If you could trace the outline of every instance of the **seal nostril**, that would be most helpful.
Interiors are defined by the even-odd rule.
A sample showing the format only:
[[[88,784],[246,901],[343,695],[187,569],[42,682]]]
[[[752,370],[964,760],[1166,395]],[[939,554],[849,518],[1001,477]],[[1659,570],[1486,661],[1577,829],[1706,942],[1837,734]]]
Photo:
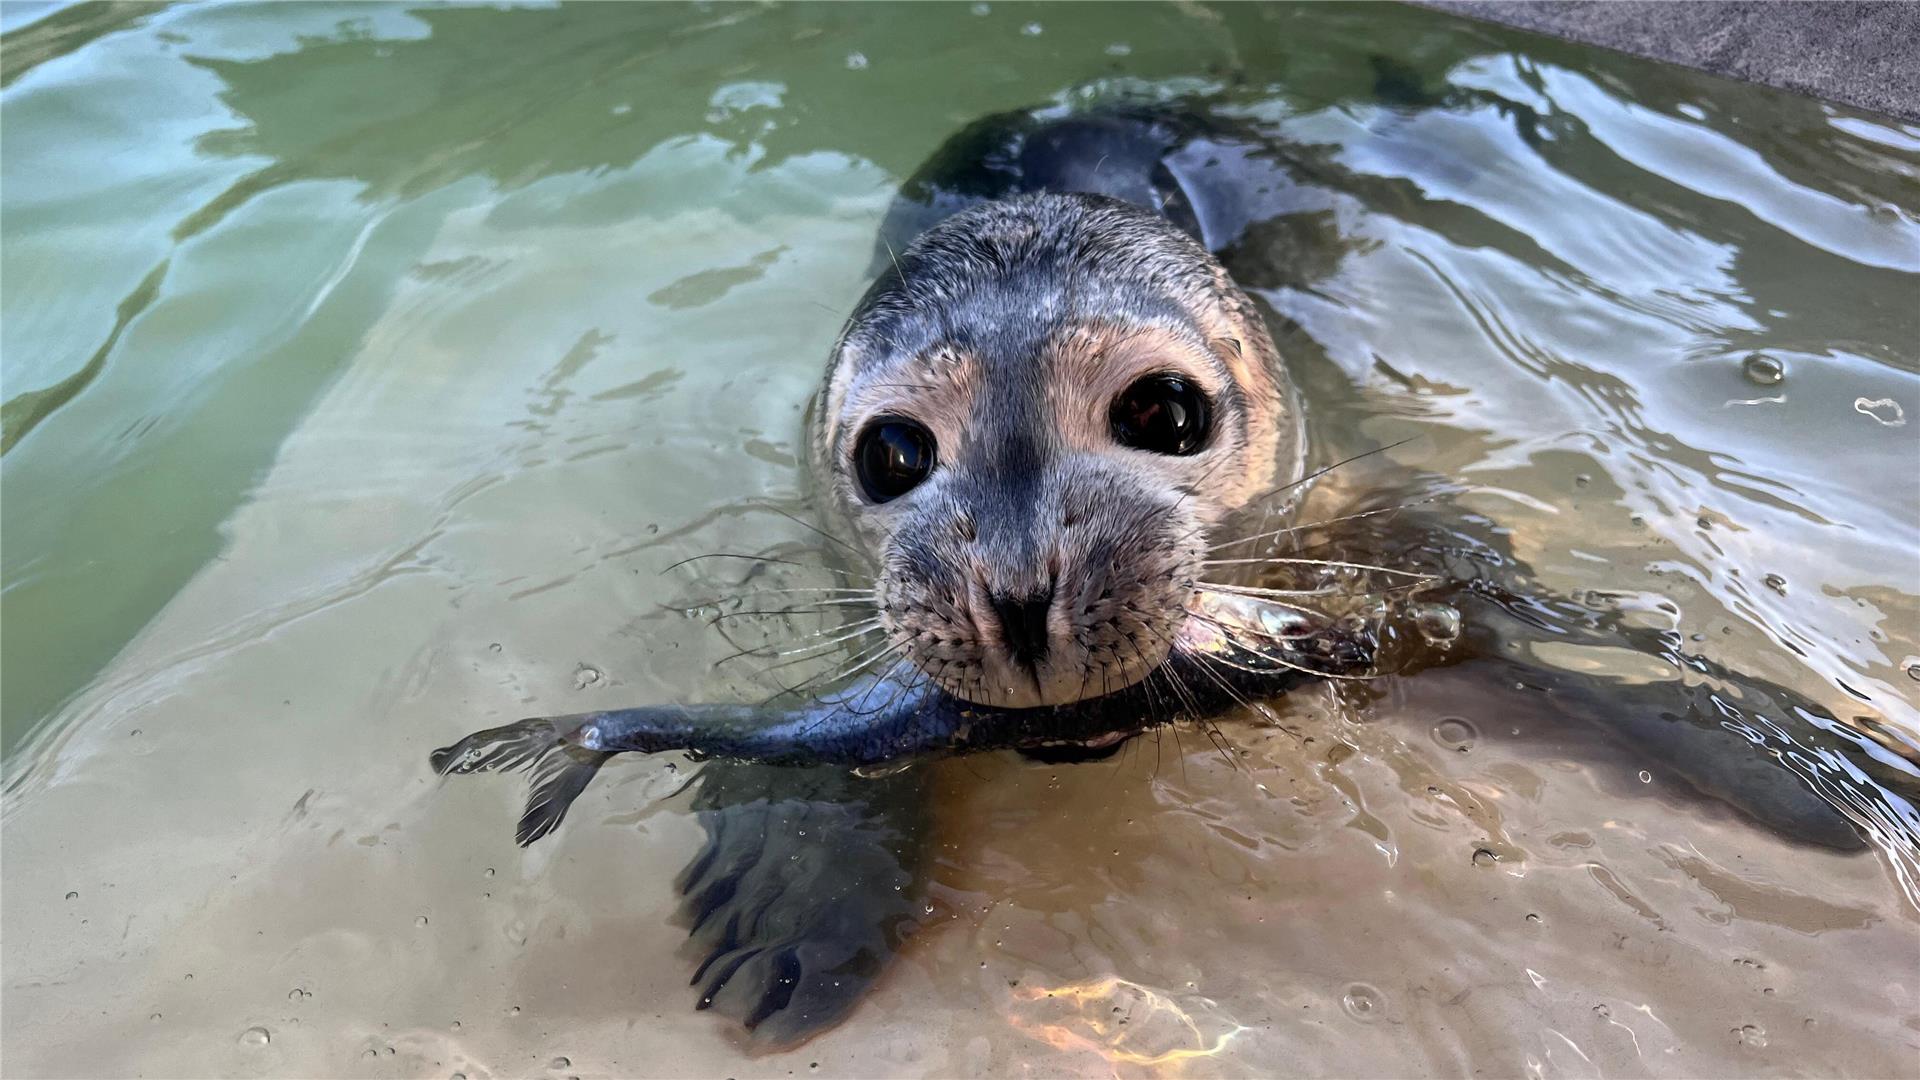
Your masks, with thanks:
[[[1050,587],[1041,592],[1021,597],[1004,594],[991,594],[989,601],[1000,624],[1003,641],[1015,662],[1031,670],[1037,668],[1047,657],[1049,645],[1048,619],[1054,593]]]

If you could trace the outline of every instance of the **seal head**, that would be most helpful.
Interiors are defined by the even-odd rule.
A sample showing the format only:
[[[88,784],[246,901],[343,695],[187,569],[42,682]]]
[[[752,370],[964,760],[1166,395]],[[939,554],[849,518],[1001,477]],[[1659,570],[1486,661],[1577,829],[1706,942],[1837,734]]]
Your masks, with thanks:
[[[875,594],[891,653],[960,699],[1003,707],[1059,705],[1101,695],[1142,680],[1163,661],[1185,625],[1211,532],[1222,520],[1299,477],[1302,448],[1298,413],[1260,313],[1205,248],[1161,216],[1112,198],[1085,194],[1037,194],[980,204],[934,225],[897,256],[861,301],[836,346],[814,443],[837,503],[880,568]]]

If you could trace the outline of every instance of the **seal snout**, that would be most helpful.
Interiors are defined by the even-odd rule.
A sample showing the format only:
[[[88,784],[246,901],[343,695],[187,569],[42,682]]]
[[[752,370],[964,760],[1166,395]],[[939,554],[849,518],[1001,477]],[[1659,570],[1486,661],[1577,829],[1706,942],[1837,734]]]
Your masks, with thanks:
[[[1048,657],[1051,634],[1050,619],[1055,589],[1050,585],[1043,590],[1023,596],[995,593],[989,595],[989,603],[999,624],[1001,637],[1009,655],[1017,665],[1035,673]]]

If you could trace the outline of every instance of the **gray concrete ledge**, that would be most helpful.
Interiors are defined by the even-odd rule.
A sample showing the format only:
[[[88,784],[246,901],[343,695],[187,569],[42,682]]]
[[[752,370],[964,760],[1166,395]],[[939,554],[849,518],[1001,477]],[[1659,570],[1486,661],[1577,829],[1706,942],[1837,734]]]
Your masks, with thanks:
[[[1416,0],[1427,7],[1691,67],[1719,75],[1779,88],[1920,122],[1920,1],[1850,2],[1843,0],[1688,0],[1684,3],[1660,0]]]

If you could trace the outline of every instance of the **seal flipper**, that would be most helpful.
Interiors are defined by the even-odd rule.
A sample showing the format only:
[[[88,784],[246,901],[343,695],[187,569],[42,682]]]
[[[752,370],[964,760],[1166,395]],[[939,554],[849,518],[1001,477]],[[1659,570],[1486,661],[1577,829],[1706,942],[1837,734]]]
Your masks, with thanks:
[[[927,772],[917,768],[880,778],[862,778],[836,767],[783,767],[714,763],[701,771],[693,806],[708,834],[707,844],[680,875],[681,917],[689,926],[689,944],[698,962],[692,981],[699,989],[697,1005],[740,1021],[756,1044],[770,1047],[796,1043],[837,1022],[864,996],[915,924],[928,820]]]

